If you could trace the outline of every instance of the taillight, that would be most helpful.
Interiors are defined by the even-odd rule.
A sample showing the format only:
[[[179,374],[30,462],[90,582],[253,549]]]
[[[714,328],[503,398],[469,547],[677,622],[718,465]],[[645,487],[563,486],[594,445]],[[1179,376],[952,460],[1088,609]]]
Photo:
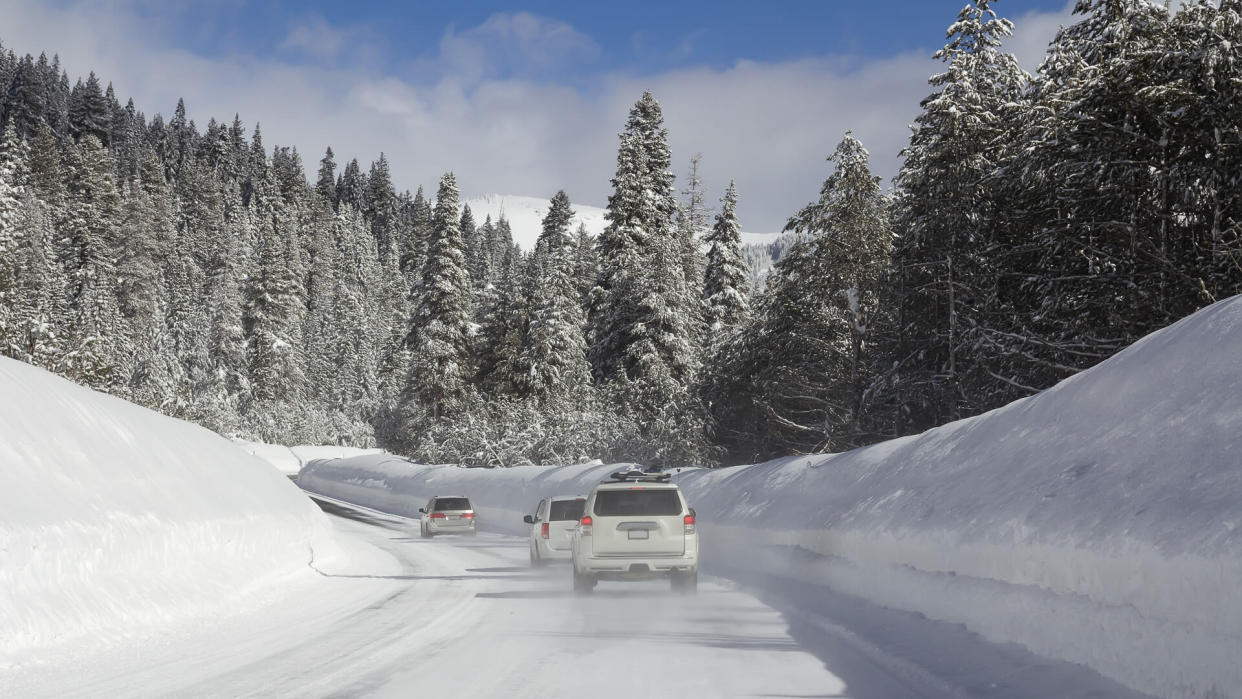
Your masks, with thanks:
[[[593,522],[591,516],[583,516],[579,523],[579,529],[582,536],[590,536],[592,533],[592,526]]]
[[[549,539],[550,537],[549,523],[544,521],[541,525],[541,538],[545,539]]]
[[[465,519],[471,519],[475,518],[475,513],[471,512],[467,512],[469,513],[463,513],[462,512],[461,517]]]
[[[688,535],[696,533],[696,519],[694,514],[688,514],[684,516],[684,534]]]
[[[447,516],[444,513],[436,512],[430,514],[430,519],[443,519]]]

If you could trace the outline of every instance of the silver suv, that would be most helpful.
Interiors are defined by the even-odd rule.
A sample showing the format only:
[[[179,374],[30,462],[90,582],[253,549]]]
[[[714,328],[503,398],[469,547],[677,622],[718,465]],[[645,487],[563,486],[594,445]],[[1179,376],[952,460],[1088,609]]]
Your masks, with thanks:
[[[694,509],[688,507],[680,489],[669,481],[669,475],[627,471],[612,474],[612,480],[597,485],[588,495],[583,514],[571,537],[574,591],[580,594],[591,593],[598,580],[625,580],[669,577],[673,591],[688,593],[696,592],[699,548]]]
[[[468,498],[464,496],[435,496],[429,500],[425,508],[419,508],[420,518],[420,534],[422,538],[430,538],[438,534],[448,533],[474,535],[476,534],[477,521],[474,510]]]

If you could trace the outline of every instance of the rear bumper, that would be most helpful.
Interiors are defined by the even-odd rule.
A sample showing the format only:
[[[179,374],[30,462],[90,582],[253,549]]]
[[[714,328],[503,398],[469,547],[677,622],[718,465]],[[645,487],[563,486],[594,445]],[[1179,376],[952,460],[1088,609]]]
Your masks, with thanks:
[[[674,573],[686,573],[698,571],[698,552],[689,551],[681,556],[641,557],[601,557],[579,556],[573,558],[575,569],[580,573],[593,575],[601,579],[640,579],[667,576]]]
[[[431,520],[428,524],[428,530],[432,533],[440,534],[459,533],[470,533],[476,531],[476,524],[474,519],[444,522],[437,520]]]

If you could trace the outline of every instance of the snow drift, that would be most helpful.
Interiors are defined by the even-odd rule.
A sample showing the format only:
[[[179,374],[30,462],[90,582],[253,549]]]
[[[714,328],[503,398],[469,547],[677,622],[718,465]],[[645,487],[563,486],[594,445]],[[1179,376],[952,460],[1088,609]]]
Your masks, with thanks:
[[[789,458],[747,467],[687,471],[675,476],[698,511],[708,567],[714,558],[719,569],[778,566],[789,576],[806,577],[882,604],[965,625],[992,640],[1021,643],[1041,655],[1085,664],[1129,687],[1166,696],[1242,696],[1242,597],[1237,596],[1242,570],[1242,386],[1242,297],[1235,296],[1151,335],[1107,361],[1037,395],[980,416],[845,454]],[[546,495],[583,493],[617,466],[594,465],[485,471],[413,464],[388,456],[310,462],[299,476],[304,488],[408,516],[435,493],[461,492],[472,497],[483,526],[521,532],[520,517]]]
[[[312,576],[307,565],[312,545],[318,561],[340,557],[328,519],[279,472],[210,431],[80,387],[40,369],[0,357],[0,538],[0,668],[31,662],[36,652],[79,639],[94,648],[179,620],[245,607],[254,595],[299,575]]]
[[[291,447],[255,442],[235,437],[231,440],[244,451],[257,457],[263,462],[275,467],[279,471],[289,476],[294,476],[309,460],[331,458],[343,458],[371,454],[383,453],[383,449],[373,448],[360,448],[332,445],[300,445]]]

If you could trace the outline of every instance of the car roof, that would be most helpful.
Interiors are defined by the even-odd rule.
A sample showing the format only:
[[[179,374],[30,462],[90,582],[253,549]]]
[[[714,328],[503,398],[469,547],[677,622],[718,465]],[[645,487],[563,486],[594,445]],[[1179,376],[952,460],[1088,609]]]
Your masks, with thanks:
[[[470,500],[467,496],[463,495],[436,495],[431,499],[440,499],[457,498]]]
[[[561,501],[572,500],[585,499],[585,495],[561,495],[557,496],[552,496],[545,499],[552,501]]]
[[[659,489],[674,490],[681,490],[676,484],[667,482],[647,482],[625,481],[609,481],[598,484],[593,490],[623,490],[640,489],[655,490]]]

